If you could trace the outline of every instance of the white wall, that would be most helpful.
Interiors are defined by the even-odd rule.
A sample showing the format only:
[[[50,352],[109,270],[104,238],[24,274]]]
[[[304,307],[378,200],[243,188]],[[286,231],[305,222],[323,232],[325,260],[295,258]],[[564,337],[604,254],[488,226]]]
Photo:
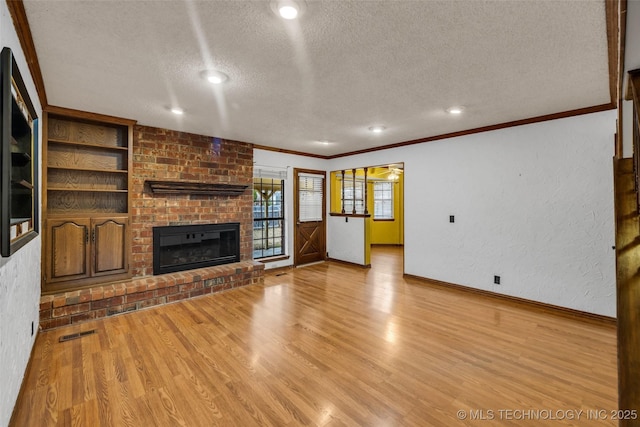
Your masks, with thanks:
[[[36,336],[31,334],[31,325],[33,321],[37,331],[38,324],[40,289],[40,258],[41,238],[37,237],[9,258],[0,258],[0,426],[7,426],[9,422],[21,385],[29,358]],[[28,90],[29,94],[39,116],[42,117],[42,109],[10,16],[5,2],[0,2],[0,44],[11,48]]]
[[[637,24],[640,22],[640,1],[629,1],[627,4],[627,11],[625,49],[623,85],[623,98],[626,93],[628,75],[628,71],[640,68],[640,25]],[[622,123],[623,129],[622,141],[623,149],[623,157],[632,157],[633,151],[633,134],[632,130],[633,110],[633,106],[632,101],[623,101],[622,109],[623,113]]]
[[[592,114],[534,124],[331,160],[329,170],[367,166],[391,162],[405,162],[405,273],[588,312],[615,317],[615,278],[612,164],[616,111]],[[493,285],[494,274],[501,276],[501,285]],[[449,224],[449,215],[455,215],[455,223]]]
[[[330,258],[365,266],[365,218],[355,217],[329,216],[327,219],[327,250]]]
[[[285,182],[285,241],[285,253],[289,255],[289,259],[273,262],[269,262],[265,264],[265,268],[269,269],[293,265],[293,248],[294,226],[295,222],[293,200],[294,200],[293,189],[293,169],[296,168],[319,170],[325,170],[326,161],[321,159],[305,156],[295,155],[259,149],[254,149],[254,165],[258,165],[262,167],[271,167],[279,169],[286,168],[287,172],[287,178]]]
[[[256,150],[256,163],[278,166],[307,167],[329,171],[403,162],[405,166],[405,273],[597,314],[615,317],[615,275],[612,164],[616,111],[604,112],[539,123],[324,161],[315,159]],[[333,247],[334,233],[329,230],[327,248]],[[493,285],[494,274],[501,276],[501,285]],[[362,243],[353,240],[354,247],[346,250],[357,251]],[[455,215],[455,223],[449,224],[449,215]],[[288,228],[290,239],[293,231],[290,220]]]

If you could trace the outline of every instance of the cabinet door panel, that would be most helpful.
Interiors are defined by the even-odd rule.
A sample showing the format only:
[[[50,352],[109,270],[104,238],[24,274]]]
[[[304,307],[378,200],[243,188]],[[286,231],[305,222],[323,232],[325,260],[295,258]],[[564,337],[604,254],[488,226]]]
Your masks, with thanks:
[[[93,219],[92,228],[94,233],[93,266],[93,275],[96,276],[120,273],[128,271],[128,217],[119,217],[121,218],[97,219]]]
[[[88,239],[90,228],[90,221],[87,219],[72,219],[68,220],[51,220],[47,222],[48,248],[48,253],[46,257],[48,267],[47,269],[49,282],[56,282],[66,280],[74,280],[89,277],[89,244]]]

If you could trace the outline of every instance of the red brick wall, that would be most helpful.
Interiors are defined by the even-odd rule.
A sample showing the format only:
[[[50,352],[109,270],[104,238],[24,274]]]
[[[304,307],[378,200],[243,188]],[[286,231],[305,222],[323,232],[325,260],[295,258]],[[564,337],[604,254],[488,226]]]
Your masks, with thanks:
[[[134,126],[133,154],[132,217],[132,272],[134,277],[153,274],[152,243],[152,227],[157,226],[236,222],[240,223],[240,241],[241,261],[252,260],[252,196],[251,191],[253,172],[253,148],[251,144],[241,142],[224,140],[214,143],[215,138],[146,126]],[[250,186],[242,196],[208,196],[153,194],[144,182],[148,180],[180,180],[207,183],[224,183],[246,185]]]

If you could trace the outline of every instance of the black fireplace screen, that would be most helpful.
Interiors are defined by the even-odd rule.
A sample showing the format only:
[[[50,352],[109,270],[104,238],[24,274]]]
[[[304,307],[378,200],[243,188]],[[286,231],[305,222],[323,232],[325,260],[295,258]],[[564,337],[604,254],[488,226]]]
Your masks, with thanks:
[[[240,261],[239,240],[239,223],[227,223],[223,224],[210,224],[177,226],[153,227],[153,269],[154,275],[205,267],[230,263]]]

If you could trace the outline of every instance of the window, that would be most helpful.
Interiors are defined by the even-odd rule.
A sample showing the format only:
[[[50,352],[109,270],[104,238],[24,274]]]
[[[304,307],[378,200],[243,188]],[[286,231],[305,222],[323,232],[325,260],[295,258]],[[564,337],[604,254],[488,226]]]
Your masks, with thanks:
[[[374,201],[374,219],[394,219],[393,187],[393,182],[378,181],[373,183]]]
[[[284,180],[267,178],[254,178],[253,185],[253,216],[254,220],[253,235],[253,258],[257,259],[275,256],[284,255],[284,244],[285,238],[284,227]]]
[[[298,177],[299,216],[298,220],[302,222],[319,221],[323,221],[323,198],[324,176],[300,173]]]
[[[365,214],[364,189],[365,183],[363,179],[356,178],[355,182],[351,179],[345,179],[344,184],[344,190],[342,202],[342,206],[346,214],[353,214],[354,202],[355,202],[355,214]]]

